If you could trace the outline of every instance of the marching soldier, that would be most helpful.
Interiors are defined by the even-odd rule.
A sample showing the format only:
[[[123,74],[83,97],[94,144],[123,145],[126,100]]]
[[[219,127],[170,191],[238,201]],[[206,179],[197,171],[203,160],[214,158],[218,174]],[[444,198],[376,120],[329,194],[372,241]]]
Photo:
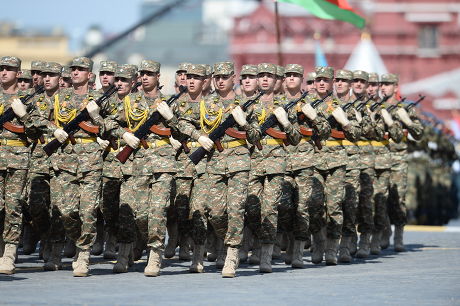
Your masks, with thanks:
[[[20,90],[25,91],[31,88],[33,83],[32,76],[30,70],[26,69],[23,69],[18,79],[18,86]]]
[[[59,83],[60,88],[70,88],[72,85],[71,72],[69,67],[67,66],[63,66]]]

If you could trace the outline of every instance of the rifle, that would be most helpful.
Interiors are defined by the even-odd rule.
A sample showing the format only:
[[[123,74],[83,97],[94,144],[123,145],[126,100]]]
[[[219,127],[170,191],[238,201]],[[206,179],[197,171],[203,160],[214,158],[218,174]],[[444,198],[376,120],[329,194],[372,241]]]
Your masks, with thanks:
[[[407,107],[406,105],[406,110],[410,110],[412,108],[416,106],[425,99],[425,96],[419,95],[419,99],[417,101],[410,103]]]
[[[138,92],[138,87],[142,85],[142,83],[143,82],[139,81],[135,83],[131,90],[131,93],[135,93]]]
[[[157,124],[161,117],[160,113],[156,110],[139,128],[139,129],[134,132],[134,136],[135,136],[142,141],[144,141],[146,137],[150,132],[150,128],[154,125]],[[127,145],[115,156],[121,163],[125,163],[126,161],[135,149]],[[175,101],[184,93],[188,90],[185,86],[181,86],[179,93],[171,96],[166,102],[169,107],[174,101]]]
[[[346,103],[345,105],[341,106],[344,111],[346,112],[350,107],[354,106],[355,103],[361,99],[359,98],[358,97],[355,101]]]
[[[374,96],[369,96],[369,98],[365,101],[359,104],[356,108],[356,110],[360,112],[368,102],[374,98]]]
[[[217,148],[218,148],[219,152],[223,152],[223,148],[219,140],[224,136],[226,130],[236,124],[236,122],[233,116],[229,115],[226,120],[219,125],[215,130],[210,133],[208,137],[215,143]],[[190,160],[196,165],[203,159],[207,152],[203,147],[199,147],[189,156]],[[244,112],[261,97],[264,93],[264,91],[260,91],[260,93],[253,99],[246,101],[241,107]]]
[[[37,87],[33,93],[28,94],[20,99],[22,103],[26,105],[27,112],[28,111],[30,111],[30,108],[33,107],[33,104],[27,104],[27,102],[35,96],[35,95],[43,93],[45,89],[42,85],[41,85]],[[10,121],[14,119],[15,115],[15,114],[12,108],[10,106],[4,113],[0,118],[0,127],[3,127],[3,124]]]
[[[69,135],[69,139],[71,140],[72,144],[75,144],[75,139],[74,141],[73,136],[80,128],[79,124],[84,121],[90,120],[89,114],[86,108],[85,108],[72,120],[63,126],[63,130]],[[63,144],[56,139],[54,139],[42,148],[49,157],[58,150]],[[112,84],[106,92],[100,97],[95,101],[98,106],[101,106],[103,102],[109,99],[118,89],[118,87]]]
[[[396,104],[389,106],[387,110],[389,113],[394,110],[394,109],[398,107],[399,104],[404,102],[406,99],[406,97],[405,97],[400,100],[402,101],[400,101]]]

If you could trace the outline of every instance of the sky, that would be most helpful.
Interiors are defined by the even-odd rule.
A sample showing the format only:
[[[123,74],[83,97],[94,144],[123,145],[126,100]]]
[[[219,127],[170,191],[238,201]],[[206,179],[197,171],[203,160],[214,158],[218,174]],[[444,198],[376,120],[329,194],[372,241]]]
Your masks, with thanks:
[[[51,29],[55,27],[61,27],[71,38],[71,49],[75,50],[87,29],[92,25],[97,24],[101,26],[104,32],[116,33],[123,30],[130,26],[139,20],[140,14],[140,4],[145,0],[80,0],[76,1],[60,0],[24,0],[20,1],[0,0],[1,5],[0,14],[0,21],[8,21],[13,22],[22,27],[26,28],[31,27],[39,29]]]

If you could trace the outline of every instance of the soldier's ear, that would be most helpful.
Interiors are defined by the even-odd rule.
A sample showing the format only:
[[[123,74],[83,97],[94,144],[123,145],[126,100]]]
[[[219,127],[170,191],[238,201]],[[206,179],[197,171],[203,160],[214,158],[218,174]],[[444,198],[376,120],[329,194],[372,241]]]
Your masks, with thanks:
[[[89,80],[93,77],[94,73],[90,71],[89,70],[88,79]]]
[[[236,76],[234,73],[232,76],[232,82],[235,83],[235,80]]]

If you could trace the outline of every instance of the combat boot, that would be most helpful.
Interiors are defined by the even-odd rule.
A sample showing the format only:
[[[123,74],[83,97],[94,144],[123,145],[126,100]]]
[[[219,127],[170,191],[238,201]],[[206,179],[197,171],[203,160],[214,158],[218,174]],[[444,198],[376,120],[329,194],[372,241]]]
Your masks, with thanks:
[[[259,266],[260,273],[271,273],[272,271],[272,267],[271,263],[273,250],[273,244],[262,244],[261,251],[260,265]]]
[[[351,256],[349,247],[351,243],[352,239],[352,237],[348,236],[342,236],[340,243],[339,250],[339,254],[338,261],[342,263],[350,263],[352,260],[352,256]]]
[[[394,245],[394,250],[397,252],[405,252],[406,250],[404,246],[403,240],[404,226],[395,226]]]
[[[4,252],[5,247],[5,243],[2,237],[0,237],[0,257],[2,257]]]
[[[64,256],[67,258],[71,258],[75,256],[76,254],[76,248],[75,244],[72,240],[68,239],[66,239],[66,241],[64,249]]]
[[[349,246],[350,255],[354,257],[357,251],[358,235],[358,234],[355,232],[351,238]]]
[[[254,239],[253,246],[251,255],[249,258],[249,264],[254,265],[258,265],[260,264],[261,248],[259,239],[255,238]]]
[[[144,275],[150,277],[154,277],[159,276],[160,272],[161,266],[162,253],[161,250],[156,250],[150,249],[148,261],[146,268],[144,270]]]
[[[72,269],[75,269],[77,267],[77,263],[79,256],[80,249],[76,248],[76,250],[75,254],[73,258],[72,265]]]
[[[219,238],[217,238],[217,253],[218,255],[216,261],[216,268],[220,270],[221,269],[224,267],[225,262],[226,252],[227,250],[225,249],[223,240]]]
[[[293,256],[294,242],[295,242],[294,238],[292,234],[288,234],[287,236],[288,244],[285,254],[284,260],[286,265],[291,265]]]
[[[113,273],[124,273],[128,272],[128,269],[130,265],[129,260],[129,258],[131,254],[132,247],[132,243],[119,243],[119,249],[117,259],[117,261],[113,268]]]
[[[366,258],[369,256],[370,252],[370,234],[368,233],[361,233],[359,243],[359,248],[356,254],[356,257],[359,258]]]
[[[43,239],[41,239],[40,242],[40,254],[39,258],[43,259],[45,263],[46,262],[50,259],[50,258],[52,250],[52,243],[47,240]]]
[[[105,245],[105,247],[103,255],[104,259],[116,259],[117,257],[116,247],[117,243],[117,239],[115,235],[114,234],[108,233],[107,235],[107,239]]]
[[[4,252],[3,255],[0,259],[0,274],[6,274],[10,275],[15,273],[15,264],[17,249],[17,245],[6,243],[4,248]]]
[[[98,222],[97,227],[97,229],[96,240],[91,249],[91,255],[95,255],[97,256],[102,254],[103,253],[104,237],[103,224],[98,224],[101,222]]]
[[[56,271],[61,269],[62,267],[62,252],[64,247],[64,243],[60,242],[55,242],[57,243],[50,243],[51,245],[51,251],[49,256],[48,261],[45,262],[43,269],[46,271]]]
[[[382,230],[381,243],[381,249],[387,249],[390,245],[390,239],[392,235],[392,230],[390,221],[388,215],[386,218],[385,227],[383,231]]]
[[[381,236],[381,232],[379,231],[372,233],[372,235],[370,247],[370,253],[373,255],[379,255],[381,251],[380,242],[381,244],[380,238]]]
[[[321,264],[323,260],[323,256],[325,248],[325,244],[326,240],[325,235],[325,227],[318,232],[313,234],[313,243],[312,248],[313,250],[311,256],[311,260],[313,264]]]
[[[89,276],[89,265],[90,251],[88,250],[79,250],[78,252],[78,256],[77,260],[75,264],[75,268],[73,270],[73,276],[76,277],[85,277]]]
[[[277,233],[276,238],[276,242],[274,245],[272,257],[272,259],[280,259],[281,257],[281,245],[283,237],[283,233]]]
[[[340,239],[336,238],[337,239],[327,238],[326,244],[325,257],[326,265],[337,265],[337,255]]]
[[[190,272],[195,273],[203,273],[204,271],[203,259],[204,255],[204,245],[199,245],[195,244],[194,246],[192,259],[192,263],[189,269]]]
[[[30,224],[26,223],[25,223],[23,228],[24,232],[23,239],[23,254],[25,255],[29,255],[35,252],[39,239],[38,238],[34,232],[34,230]]]
[[[164,255],[165,258],[171,258],[175,256],[176,246],[177,248],[178,242],[178,234],[179,236],[178,230],[178,226],[177,222],[172,222],[174,223],[167,226],[168,236],[168,240],[167,244],[165,248]]]
[[[308,232],[307,240],[305,242],[304,248],[305,250],[309,250],[310,249],[312,245],[312,241],[310,232]]]
[[[224,266],[222,270],[222,277],[225,278],[231,278],[235,277],[237,266],[238,268],[239,258],[238,260],[239,253],[238,249],[233,247],[228,247],[227,250],[227,255],[226,257]]]
[[[187,261],[191,260],[190,249],[190,239],[187,237],[181,237],[180,241],[179,252],[179,259],[182,260]]]
[[[250,247],[250,240],[251,233],[248,227],[244,227],[243,233],[243,237],[241,246],[239,249],[239,262],[241,262],[245,263],[248,259],[248,254]]]
[[[292,259],[291,264],[292,268],[302,268],[304,267],[303,258],[303,254],[305,245],[305,241],[295,240],[294,241],[292,249]]]

